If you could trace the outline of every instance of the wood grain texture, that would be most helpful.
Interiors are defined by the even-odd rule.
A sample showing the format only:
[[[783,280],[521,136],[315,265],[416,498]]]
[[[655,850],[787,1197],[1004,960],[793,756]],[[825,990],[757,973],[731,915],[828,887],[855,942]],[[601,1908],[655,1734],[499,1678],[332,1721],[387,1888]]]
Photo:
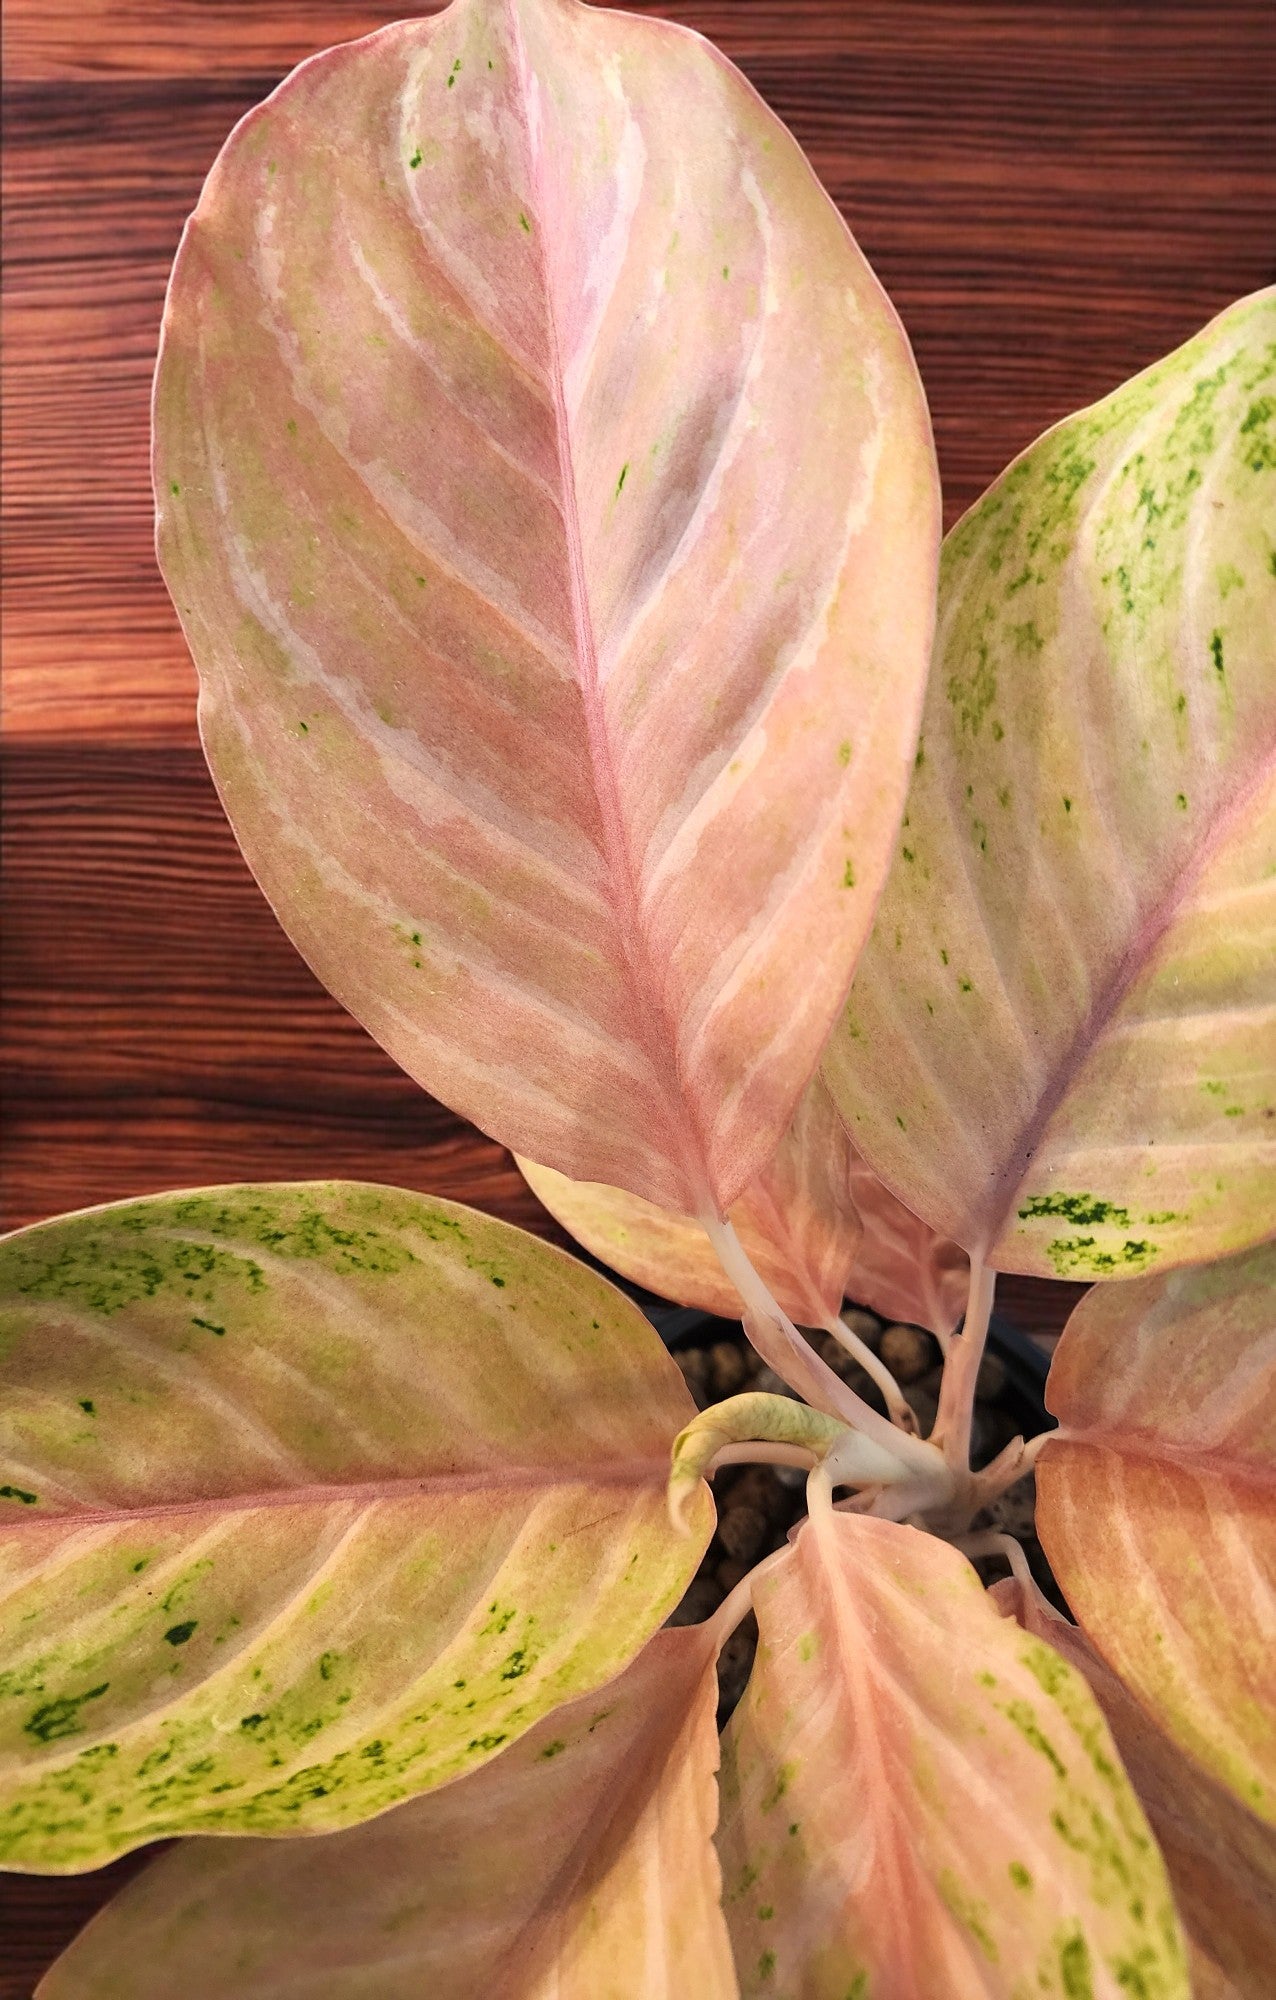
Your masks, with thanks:
[[[554,1234],[504,1153],[425,1099],[323,994],[276,927],[236,853],[194,744],[194,676],[152,561],[147,469],[149,380],[166,275],[182,222],[230,125],[310,50],[372,29],[403,10],[322,0],[16,0],[5,10],[6,148],[5,702],[7,711],[4,1212],[7,1225],[133,1193],[231,1178],[351,1173],[439,1192]],[[796,131],[905,317],[932,401],[950,521],[1038,431],[1175,346],[1228,301],[1276,278],[1271,105],[1276,99],[1276,16],[1267,0],[735,0],[671,0],[657,9],[714,36]],[[64,1881],[0,1878],[0,2000],[26,2000],[41,1969],[137,1858],[99,1876]],[[1003,1280],[998,1303],[1025,1328],[1057,1328],[1077,1288]]]

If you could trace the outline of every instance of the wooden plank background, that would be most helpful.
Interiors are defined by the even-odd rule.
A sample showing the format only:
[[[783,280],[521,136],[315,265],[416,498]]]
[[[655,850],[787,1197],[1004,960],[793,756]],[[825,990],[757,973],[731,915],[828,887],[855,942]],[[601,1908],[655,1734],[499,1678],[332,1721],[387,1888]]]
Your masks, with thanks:
[[[351,1174],[444,1192],[533,1227],[545,1222],[503,1153],[418,1092],[321,991],[277,929],[231,842],[196,747],[193,674],[152,559],[147,464],[147,394],[165,278],[183,219],[229,126],[306,53],[394,19],[393,7],[298,0],[11,0],[5,15],[6,185],[4,1072],[3,1208],[6,1226],[137,1192],[222,1179]],[[796,131],[897,303],[915,343],[934,415],[950,520],[1042,428],[1153,360],[1237,296],[1276,279],[1273,225],[1276,11],[1269,0],[670,0],[661,8],[714,37]],[[136,1860],[94,1876],[63,1881],[0,1877],[0,2000],[26,2000],[42,1967]],[[1021,1325],[1057,1326],[1070,1289],[1017,1282],[1002,1289]]]

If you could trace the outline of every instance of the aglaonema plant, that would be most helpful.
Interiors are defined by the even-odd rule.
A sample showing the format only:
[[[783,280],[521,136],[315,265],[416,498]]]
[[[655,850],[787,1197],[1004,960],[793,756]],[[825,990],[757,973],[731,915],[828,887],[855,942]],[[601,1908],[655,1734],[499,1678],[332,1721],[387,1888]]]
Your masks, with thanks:
[[[0,1859],[11,1869],[80,1871],[163,1835],[188,1837],[112,1902],[44,1979],[41,2000],[206,1996],[801,1996],[803,2000],[1259,1998],[1276,1946],[1276,1437],[1272,898],[1276,895],[1276,294],[1241,302],[1167,360],[1038,440],[949,535],[937,570],[938,492],[925,402],[901,327],[792,139],[720,55],[683,29],[557,0],[459,0],[305,64],[231,136],[185,233],[171,285],[154,400],[160,559],[200,672],[203,742],[238,839],[284,926],[328,986],[420,1082],[518,1154],[534,1190],[587,1249],[666,1296],[736,1316],[792,1396],[745,1394],[698,1413],[652,1328],[605,1278],[512,1227],[422,1194],[333,1182],[160,1194],[35,1226],[0,1245]],[[972,1397],[999,1269],[1098,1278],[1059,1342],[1047,1395],[1060,1427],[971,1470]],[[750,1459],[806,1468],[810,1517],[704,1624],[662,1630],[710,1539],[714,1471]],[[846,1294],[932,1329],[946,1358],[932,1435],[840,1314]],[[1062,1618],[980,1511],[1036,1464],[1041,1538],[1077,1622]],[[714,1660],[750,1608],[760,1631],[752,1680],[718,1745]],[[826,1364],[802,1328],[848,1345],[878,1384],[878,1408]],[[968,1557],[998,1550],[1013,1575],[986,1592]]]

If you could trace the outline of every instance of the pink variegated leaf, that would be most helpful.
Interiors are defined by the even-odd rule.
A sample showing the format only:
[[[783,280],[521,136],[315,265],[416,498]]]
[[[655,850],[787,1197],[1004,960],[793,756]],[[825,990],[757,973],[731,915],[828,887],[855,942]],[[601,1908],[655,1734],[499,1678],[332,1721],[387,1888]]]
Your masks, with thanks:
[[[934,1537],[889,1522],[832,1511],[826,1503],[759,1578],[754,1593],[760,1636],[753,1678],[724,1738],[721,1849],[727,1917],[744,1995],[800,1994],[806,2000],[883,1995],[898,2000],[1014,2000],[1027,1993],[1094,2000],[1187,2000],[1180,1936],[1160,1858],[1086,1683],[1055,1651],[998,1616],[966,1560]]]
[[[219,787],[250,864],[293,939],[328,986],[421,1083],[521,1154],[687,1212],[724,1211],[775,1150],[844,995],[884,877],[912,761],[932,625],[938,492],[926,409],[906,339],[882,292],[791,137],[722,56],[685,29],[563,0],[460,0],[432,19],[398,24],[306,63],[231,136],[186,231],[170,290],[157,380],[155,469],[161,561],[201,675],[201,729]]]
[[[991,1593],[999,1608],[1059,1651],[1088,1681],[1104,1713],[1126,1769],[1160,1845],[1189,1944],[1194,2000],[1269,2000],[1276,1957],[1276,1831],[1262,1822],[1188,1758],[1153,1722],[1076,1627],[1062,1617],[1035,1591],[1013,1581],[996,1585]]]
[[[816,1078],[804,1094],[776,1153],[733,1205],[729,1216],[751,1260],[784,1310],[800,1325],[815,1326],[841,1309],[856,1256],[861,1230],[852,1191],[857,1162],[841,1121],[821,1080]],[[671,1300],[728,1318],[740,1316],[741,1301],[702,1225],[690,1216],[674,1214],[619,1189],[575,1181],[523,1159],[517,1162],[538,1198],[586,1249],[626,1277]]]
[[[1276,289],[1239,302],[1171,356],[1041,437],[947,536],[941,566],[939,630],[917,763],[890,882],[824,1067],[855,1141],[875,1170],[935,1228],[1002,1269],[1079,1278],[1117,1278],[1234,1253],[1271,1232],[1276,1165],[1276,587],[1270,522],[1276,513]]]
[[[86,1928],[40,1984],[37,2000],[145,2000],[273,2000],[300,1993],[342,2000],[626,2000],[681,1991],[703,2000],[735,2000],[737,1989],[720,1903],[712,1834],[717,1812],[714,1648],[704,1627],[660,1633],[621,1677],[604,1690],[564,1707],[478,1773],[360,1827],[317,1840],[184,1842],[134,1881]]]
[[[965,1311],[969,1261],[958,1245],[938,1237],[887,1190],[853,1149],[821,1077],[808,1086],[776,1154],[735,1203],[730,1216],[742,1243],[776,1298],[796,1323],[817,1327],[839,1311],[847,1295],[887,1317],[925,1326],[945,1339]],[[678,1302],[727,1317],[738,1315],[741,1302],[701,1224],[613,1188],[573,1181],[521,1159],[521,1171],[545,1206],[590,1252],[629,1279]]]
[[[965,1312],[970,1278],[968,1254],[956,1243],[939,1235],[898,1200],[858,1154],[852,1154],[851,1189],[861,1225],[861,1238],[846,1290],[856,1300],[884,1317],[926,1327],[942,1341],[952,1334]]]
[[[1041,1540],[1071,1608],[1096,1648],[1162,1728],[1250,1810],[1276,1827],[1276,1243],[1213,1264],[1089,1293],[1071,1317],[1053,1358],[1046,1401],[1061,1423],[1039,1458],[1037,1519]]]

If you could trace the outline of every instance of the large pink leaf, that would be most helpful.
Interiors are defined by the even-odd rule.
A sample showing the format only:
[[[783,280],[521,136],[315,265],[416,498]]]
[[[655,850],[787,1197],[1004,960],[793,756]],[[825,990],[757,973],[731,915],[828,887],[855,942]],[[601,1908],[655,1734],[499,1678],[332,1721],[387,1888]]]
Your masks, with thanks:
[[[893,1523],[831,1511],[825,1503],[755,1586],[759,1647],[751,1684],[724,1737],[722,1849],[725,1906],[745,1995],[801,1994],[802,1999],[1010,2000],[1026,1993],[1113,2000],[1137,1991],[1147,2000],[1187,2000],[1181,1948],[1161,1861],[1086,1684],[1054,1651],[997,1615],[966,1560],[935,1538]]]
[[[1127,1771],[1157,1837],[1191,1949],[1194,2000],[1270,2000],[1272,1971],[1276,1963],[1276,1831],[1266,1826],[1188,1758],[1156,1726],[1075,1627],[1017,1581],[996,1585],[991,1595],[1001,1608],[1050,1644],[1087,1678],[1105,1715]]]
[[[328,2000],[632,2000],[685,1991],[697,2000],[732,2000],[737,1991],[721,1909],[712,1834],[717,1812],[714,1648],[703,1627],[659,1634],[620,1679],[604,1691],[563,1708],[480,1772],[364,1826],[317,1840],[253,1843],[199,1840],[184,1843],[136,1879],[89,1925],[41,1983],[38,2000],[276,2000],[283,1995],[321,1995]]]
[[[939,631],[916,770],[891,880],[825,1068],[855,1141],[877,1172],[931,1224],[1002,1269],[1098,1279],[1229,1254],[1271,1232],[1276,1156],[1276,580],[1271,557],[1276,490],[1276,290],[1240,302],[1173,355],[1035,442],[948,536],[942,560]]]
[[[1276,1243],[1216,1264],[1091,1292],[1070,1318],[1052,1362],[1046,1400],[1062,1426],[1043,1449],[1038,1468],[1038,1525],[1043,1545],[1074,1613],[1100,1653],[1166,1730],[1253,1811],[1276,1826],[1276,1250]]]
[[[685,1535],[670,1525],[664,1500],[671,1445],[694,1409],[677,1369],[640,1313],[603,1280],[532,1236],[451,1203],[359,1184],[294,1184],[155,1196],[41,1224],[0,1243],[0,1866],[56,1872],[87,1868],[164,1833],[285,1833],[348,1825],[472,1770],[564,1702],[601,1685],[626,1666],[680,1599],[708,1538],[712,1510],[704,1488],[686,1488]]]
[[[210,177],[174,268],[157,380],[155,468],[161,561],[201,674],[201,728],[216,778],[249,861],[292,937],[326,983],[420,1082],[515,1149],[576,1177],[616,1184],[682,1212],[726,1207],[774,1151],[846,989],[887,865],[913,752],[932,624],[938,494],[925,403],[899,322],[792,139],[725,59],[686,30],[562,0],[458,0],[435,19],[400,24],[305,64],[237,128]]]

